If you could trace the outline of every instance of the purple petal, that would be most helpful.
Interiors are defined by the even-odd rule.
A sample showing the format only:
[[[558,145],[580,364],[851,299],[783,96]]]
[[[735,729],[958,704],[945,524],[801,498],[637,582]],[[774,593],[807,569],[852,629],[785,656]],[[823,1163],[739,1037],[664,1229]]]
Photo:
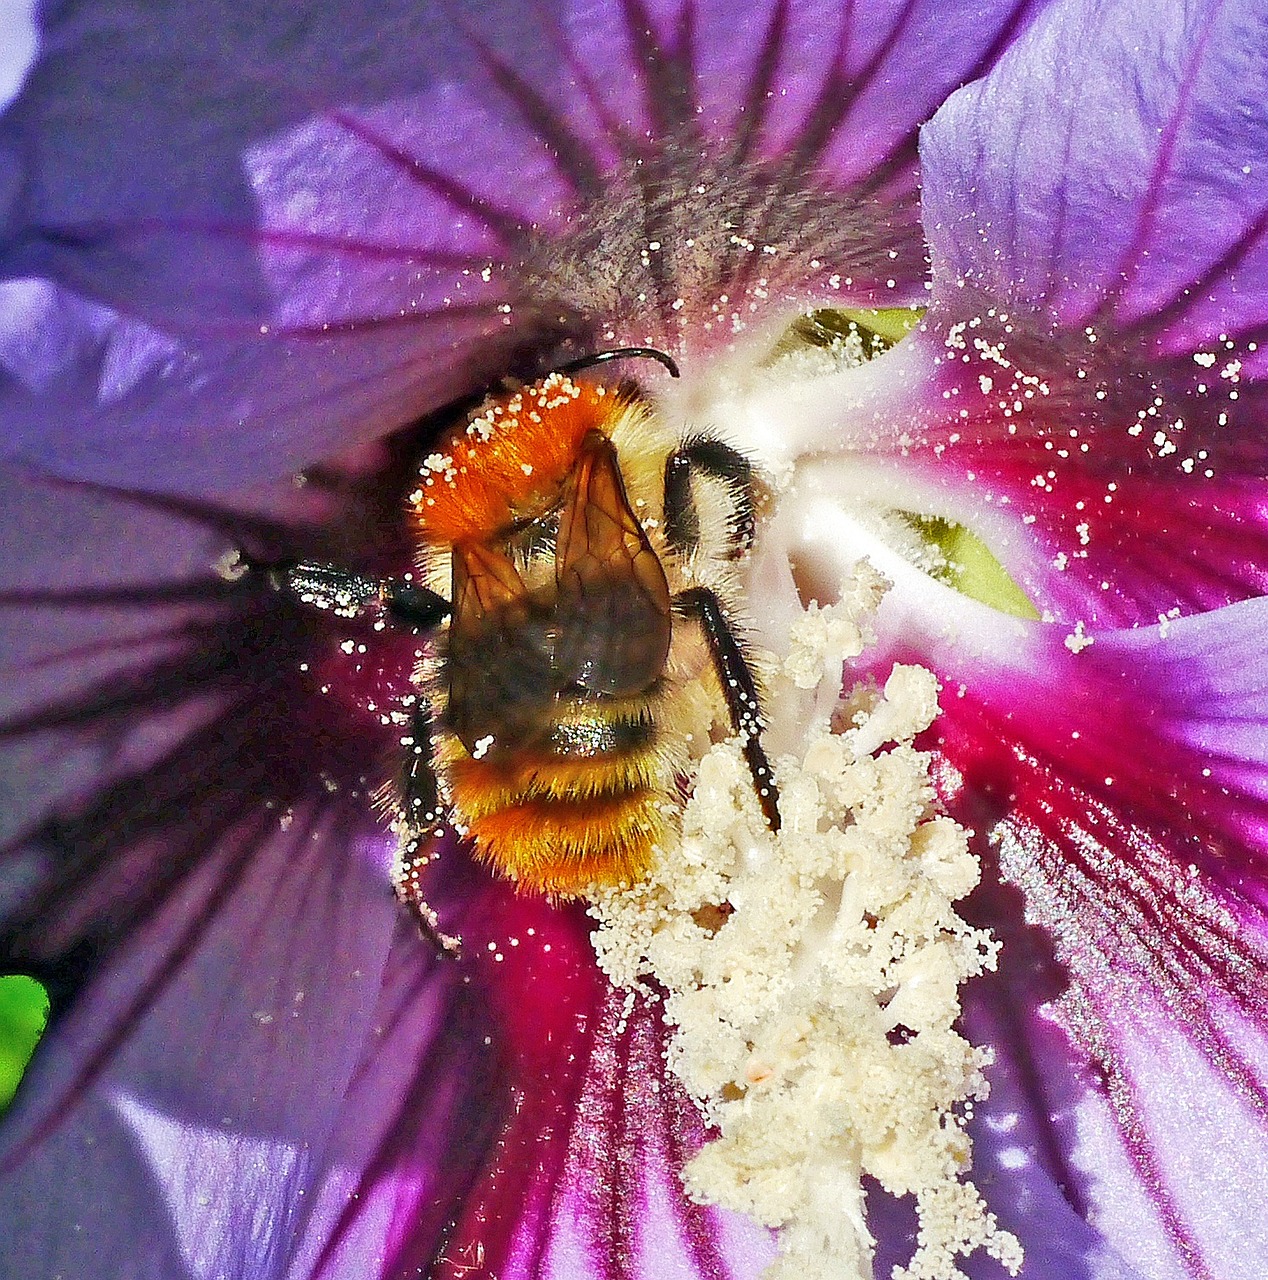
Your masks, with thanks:
[[[901,346],[863,369],[839,375],[840,389],[810,380],[796,401],[780,391],[774,410],[790,423],[771,453],[824,446],[831,430],[844,445],[867,451],[833,482],[854,485],[855,500],[954,520],[980,535],[1043,616],[1068,626],[1106,628],[1153,624],[1163,618],[1217,608],[1268,591],[1268,542],[1259,434],[1266,403],[1261,387],[1211,375],[1211,386],[1169,366],[1141,370],[1108,342],[1092,344],[1036,327],[1032,316],[1008,315],[969,292],[942,300]]]
[[[325,14],[233,16],[216,57],[192,56],[185,12],[92,24],[81,14],[47,14],[47,53],[3,123],[3,140],[28,169],[0,256],[9,275],[50,278],[92,306],[28,278],[0,298],[0,340],[9,374],[0,402],[20,429],[6,440],[10,456],[62,474],[178,491],[219,491],[279,475],[398,427],[520,365],[540,366],[561,343],[578,350],[613,341],[698,342],[722,318],[712,342],[730,339],[729,310],[796,305],[817,292],[867,302],[921,299],[925,263],[915,220],[914,129],[951,86],[987,67],[1024,24],[1027,7],[1003,4],[950,21],[942,6],[905,4],[866,14],[782,3],[745,23],[677,4],[652,14],[616,2],[606,9],[543,8],[526,43],[522,12],[482,12],[478,31],[455,28],[450,18],[390,8],[342,15],[337,32]],[[34,318],[62,335],[31,350],[24,339]],[[117,140],[137,140],[121,164]]]
[[[4,884],[3,963],[44,975],[60,1012],[5,1122],[0,1181],[8,1258],[26,1275],[97,1273],[107,1258],[162,1274],[308,1275],[338,1253],[363,1271],[389,1247],[396,1224],[348,1213],[349,1195],[377,1169],[422,1203],[453,1203],[491,1131],[497,1112],[480,1103],[480,1082],[488,1078],[486,1023],[459,970],[439,963],[416,936],[403,937],[386,878],[387,840],[372,818],[363,780],[382,743],[380,717],[356,712],[356,667],[342,671],[338,704],[292,685],[309,665],[330,675],[341,649],[338,636],[314,643],[202,568],[218,543],[279,536],[271,518],[143,503],[80,486],[33,484],[19,475],[7,486],[5,608],[6,776],[40,778],[17,793],[5,817],[19,828],[0,855]],[[273,501],[277,513],[312,520],[322,508],[308,498]],[[443,1224],[421,1210],[409,1219],[436,1239]],[[402,1171],[389,1158],[407,1131],[413,1135]],[[394,678],[409,671],[414,644],[409,637]]]
[[[6,6],[4,18],[6,38],[4,46],[0,53],[0,111],[6,106],[18,92],[36,54],[37,40],[32,0],[14,0]]]
[[[0,720],[18,719],[60,699],[91,699],[94,689],[117,688],[117,681],[140,661],[159,662],[177,652],[197,610],[187,580],[199,578],[206,589],[207,567],[225,544],[206,529],[167,513],[136,508],[101,494],[34,482],[25,474],[2,471],[6,499],[0,516],[0,541],[7,550],[0,571]],[[96,787],[132,767],[164,738],[184,731],[174,723],[156,722],[130,751],[128,733],[110,732],[102,738],[69,732],[0,737],[0,772],[8,779],[0,837],[7,841],[36,825],[56,799],[85,798]],[[39,600],[59,591],[72,593],[63,608],[39,607]],[[162,584],[149,608],[138,610],[134,598]]]
[[[410,263],[457,289],[464,277],[427,264],[429,253],[487,256],[518,255],[530,220],[561,226],[577,196],[596,197],[601,173],[654,141],[686,143],[702,106],[705,132],[724,154],[736,144],[772,158],[797,155],[802,169],[823,169],[835,186],[878,176],[876,167],[901,161],[910,197],[913,131],[951,88],[987,68],[1026,21],[1025,3],[962,7],[887,2],[860,10],[785,3],[745,17],[673,3],[644,14],[641,4],[543,5],[526,42],[523,11],[485,8],[469,32],[446,11],[391,4],[346,9],[337,24],[319,9],[226,14],[221,45],[211,56],[182,8],[93,24],[81,13],[45,13],[47,52],[5,122],[4,141],[28,172],[6,250],[7,273],[45,275],[127,311],[204,326],[219,320],[277,322],[278,273],[299,258],[341,262],[344,274],[396,288],[388,314],[434,292]],[[350,317],[324,313],[313,295],[309,323]],[[390,100],[402,105],[369,113],[350,104]],[[367,291],[346,279],[339,288],[353,296]],[[128,163],[119,163],[118,139],[128,143]],[[329,154],[313,165],[314,146]]]
[[[991,1044],[996,1058],[989,1071],[990,1097],[975,1107],[973,1125],[973,1180],[985,1193],[1002,1224],[1025,1243],[1027,1280],[1186,1280],[1161,1230],[1153,1226],[1152,1205],[1121,1152],[1112,1142],[1099,1153],[1095,1169],[1083,1151],[1075,1164],[1073,1153],[1081,1135],[1076,1122],[1083,1108],[1105,1108],[1061,1026],[1033,1008],[1036,992],[1027,981],[1025,929],[1006,937],[1007,956],[998,974],[980,978],[966,992],[965,1030],[975,1044]],[[1135,1215],[1133,1231],[1107,1232],[1102,1218],[1089,1222],[1088,1184],[1097,1187],[1097,1208],[1110,1199]],[[998,1274],[970,1263],[969,1275]],[[1120,1253],[1114,1246],[1119,1235],[1129,1246]]]
[[[983,7],[914,0],[888,0],[864,10],[856,6],[841,7],[842,22],[836,67],[841,70],[836,89],[848,104],[843,125],[831,138],[826,154],[830,170],[846,180],[859,180],[890,172],[905,155],[910,165],[911,130],[930,116],[951,90],[988,72],[1005,49],[1023,33],[1044,4],[1026,0]]]
[[[971,483],[992,507],[1010,502],[1012,518],[1033,517],[1028,530],[1034,551],[1017,578],[1031,599],[1059,622],[1100,627],[1140,624],[1222,606],[1268,591],[1268,526],[1258,485],[1245,477],[1189,477],[1179,473],[1147,475],[1126,467],[1114,470],[1111,490],[1105,477],[1056,460],[1057,482],[1049,492],[1032,484],[1035,473],[1054,469],[1052,457],[1040,458],[1020,448],[960,454],[955,461],[974,477]]]
[[[218,18],[204,9],[203,18],[217,24],[220,40],[210,47],[186,11],[175,5],[136,16],[110,8],[98,20],[78,9],[49,7],[43,14],[46,52],[5,121],[3,141],[28,174],[5,249],[10,274],[49,274],[117,304],[124,297],[146,315],[180,313],[190,318],[270,319],[270,285],[248,233],[261,226],[254,187],[262,179],[284,184],[287,160],[267,144],[328,107],[436,90],[450,68],[470,58],[466,43],[446,19],[407,4],[344,9],[337,23],[317,5],[309,11],[226,8]],[[367,176],[363,165],[350,174],[335,166],[325,174],[325,205],[350,206]],[[372,225],[379,213],[360,199],[361,215],[344,208],[348,218]],[[416,215],[397,228],[407,243],[420,222]],[[311,230],[328,224],[329,208]]]
[[[991,75],[951,97],[922,136],[925,212],[937,277],[944,293],[958,280],[969,280],[999,302],[1046,308],[1066,326],[1111,318],[1114,327],[1150,332],[1164,352],[1186,355],[1225,334],[1252,340],[1264,322],[1268,300],[1262,287],[1268,255],[1268,115],[1268,74],[1259,55],[1268,36],[1264,11],[1253,1],[1154,4],[1066,0],[1050,7]]]
[[[725,149],[740,144],[741,155],[783,162],[793,156],[837,185],[912,177],[914,132],[952,89],[988,69],[1029,20],[1035,5],[1024,1],[974,6],[883,0],[847,6],[778,0],[747,6],[742,15],[718,0],[693,6],[662,0],[658,3],[578,12],[566,19],[579,44],[584,36],[585,62],[614,119],[663,135],[671,115],[650,100],[635,106],[630,73],[655,45],[678,63],[671,93],[689,108],[694,98],[706,135]],[[637,24],[645,12],[649,36],[642,37]]]
[[[911,490],[926,495],[930,508],[962,522],[985,538],[1042,616],[1064,625],[1100,628],[1151,624],[1166,618],[1218,608],[1268,591],[1268,525],[1260,483],[1250,476],[1213,472],[1204,463],[1187,473],[1176,467],[1133,465],[1127,450],[1097,450],[1091,459],[1072,448],[1047,449],[1043,437],[1020,436],[1013,440],[947,449],[936,463],[900,461],[892,469]]]
[[[256,1233],[272,1235],[303,1211],[309,1166],[323,1157],[362,1044],[372,1034],[375,999],[395,918],[389,899],[357,853],[311,813],[300,813],[289,830],[252,844],[248,865],[233,844],[210,853],[183,893],[129,939],[115,967],[43,1043],[6,1130],[5,1218],[23,1227],[9,1245],[31,1274],[86,1274],[102,1257],[125,1256],[162,1273],[180,1256],[193,1273],[211,1275],[246,1259]],[[145,1012],[110,1053],[121,1020],[139,1001]],[[50,1224],[79,1221],[83,1230],[72,1234]],[[120,1204],[111,1187],[135,1188]],[[78,1173],[73,1180],[56,1174],[72,1162]],[[91,1079],[81,1074],[92,1063],[102,1064]]]
[[[182,346],[141,322],[125,320],[38,280],[0,285],[0,335],[35,324],[41,343],[0,353],[9,378],[0,378],[0,409],[15,428],[3,440],[4,460],[41,472],[113,485],[210,496],[277,479],[333,455],[377,440],[426,408],[453,398],[453,388],[482,384],[498,366],[502,339],[476,314],[414,329],[406,324],[331,334],[258,335],[252,340],[220,340]]]
[[[991,833],[1004,881],[1024,893],[1025,922],[1045,945],[1019,990],[1028,1003],[1016,1017],[1030,1020],[1042,1003],[1085,1058],[1082,1064],[1039,1051],[1044,1037],[1003,1028],[1002,1048],[1029,1054],[1030,1123],[1042,1126],[1030,1155],[1105,1239],[1106,1246],[1148,1275],[1251,1276],[1268,1245],[1256,1206],[1265,1192],[1257,1152],[1268,1132],[1268,1006],[1259,977],[1268,958],[1264,890],[1268,671],[1261,645],[1268,604],[1260,599],[1158,628],[1102,634],[1076,655],[1039,629],[992,674],[944,647],[944,685],[957,690],[932,733],[943,762],[943,790],[959,819]],[[1022,931],[1021,899],[985,890],[978,907],[1006,939],[1005,974],[1036,950]],[[1193,1163],[1194,1132],[1211,1163]],[[1104,1093],[1086,1090],[1098,1077]]]

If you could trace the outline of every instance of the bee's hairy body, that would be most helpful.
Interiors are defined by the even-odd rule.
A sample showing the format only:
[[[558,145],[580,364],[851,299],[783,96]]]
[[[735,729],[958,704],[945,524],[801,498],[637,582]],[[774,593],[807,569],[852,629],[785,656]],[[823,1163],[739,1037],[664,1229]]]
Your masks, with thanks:
[[[700,533],[689,555],[668,545],[663,532],[665,462],[682,442],[657,424],[642,402],[556,375],[467,427],[425,470],[413,502],[423,546],[421,569],[430,588],[454,601],[448,637],[420,668],[417,681],[433,708],[433,765],[454,826],[470,838],[479,856],[526,887],[562,895],[577,895],[594,883],[636,879],[646,868],[654,845],[666,838],[681,803],[677,787],[691,733],[708,733],[719,695],[702,696],[701,683],[715,680],[698,626],[671,614],[671,599],[699,580],[728,601],[735,596],[732,499],[726,484],[703,481],[694,486]],[[560,533],[572,514],[572,524],[588,523],[591,554],[561,572]]]
[[[749,461],[718,439],[669,432],[637,391],[573,381],[567,373],[619,358],[654,358],[676,377],[673,358],[649,348],[619,348],[584,358],[517,390],[497,393],[445,435],[420,462],[408,509],[418,548],[417,575],[381,579],[326,563],[242,561],[299,604],[351,619],[369,613],[433,638],[417,669],[397,782],[388,800],[399,845],[391,876],[398,896],[434,944],[452,955],[459,942],[442,932],[424,893],[425,871],[438,839],[450,827],[469,838],[478,856],[525,889],[564,897],[639,877],[678,818],[679,786],[693,741],[702,749],[720,723],[739,740],[766,824],[779,830],[778,789],[763,747],[759,690],[735,624],[739,561],[754,537],[754,483]]]

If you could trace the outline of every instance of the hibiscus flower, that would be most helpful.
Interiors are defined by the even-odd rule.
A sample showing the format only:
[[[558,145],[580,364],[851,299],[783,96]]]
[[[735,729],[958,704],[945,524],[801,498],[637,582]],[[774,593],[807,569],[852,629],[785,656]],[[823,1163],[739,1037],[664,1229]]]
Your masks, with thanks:
[[[922,740],[945,808],[976,834],[984,879],[964,910],[1003,943],[997,967],[965,988],[965,1033],[996,1056],[972,1119],[974,1185],[1026,1249],[1026,1277],[1259,1277],[1265,1261],[1263,966],[1263,460],[1259,379],[1268,31],[1253,4],[1020,3],[690,5],[482,6],[479,14],[385,1],[331,10],[45,8],[38,58],[0,125],[9,164],[0,292],[6,463],[6,964],[47,984],[55,1014],[0,1133],[6,1275],[593,1277],[757,1275],[773,1255],[768,1233],[742,1217],[686,1199],[679,1172],[706,1136],[697,1110],[666,1066],[667,1028],[653,999],[612,988],[596,965],[586,912],[519,894],[447,847],[428,890],[463,959],[440,960],[396,910],[386,884],[392,845],[371,800],[400,732],[391,719],[419,643],[412,635],[336,626],[232,567],[233,548],[397,573],[411,558],[402,505],[421,451],[457,400],[606,347],[648,342],[680,359],[682,379],[649,395],[667,418],[716,423],[769,475],[773,496],[751,563],[749,606],[759,640],[802,617],[802,596],[846,594],[866,561],[890,581],[851,683],[917,662],[940,677],[942,712]],[[874,1188],[869,1206],[878,1275],[912,1255],[914,1222]],[[897,343],[894,310],[924,314]],[[862,334],[873,359],[841,357]]]

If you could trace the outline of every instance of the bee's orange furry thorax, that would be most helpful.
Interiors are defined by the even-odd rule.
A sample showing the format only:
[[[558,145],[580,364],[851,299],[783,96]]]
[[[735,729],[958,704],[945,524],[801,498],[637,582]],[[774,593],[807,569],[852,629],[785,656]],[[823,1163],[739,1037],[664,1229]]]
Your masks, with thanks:
[[[494,399],[464,428],[447,437],[439,450],[423,460],[419,486],[411,496],[412,511],[427,542],[451,544],[488,539],[522,519],[533,519],[551,507],[575,462],[580,443],[590,430],[600,429],[615,407],[616,397],[604,387],[575,382],[559,373],[507,396]]]

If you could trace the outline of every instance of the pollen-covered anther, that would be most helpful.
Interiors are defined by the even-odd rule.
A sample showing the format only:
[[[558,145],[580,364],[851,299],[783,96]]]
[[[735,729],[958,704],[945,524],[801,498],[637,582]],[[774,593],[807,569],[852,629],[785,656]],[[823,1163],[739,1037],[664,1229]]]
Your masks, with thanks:
[[[864,650],[883,589],[881,578],[864,565],[837,605],[805,613],[767,691],[768,718],[780,741],[802,741],[798,755],[777,759],[782,829],[774,835],[754,819],[750,776],[735,742],[712,747],[699,762],[677,847],[659,849],[647,880],[596,894],[596,946],[603,968],[620,985],[651,975],[667,992],[664,1011],[674,1029],[668,1061],[719,1133],[686,1168],[686,1188],[695,1199],[741,1211],[778,1231],[780,1254],[766,1280],[821,1276],[871,1278],[874,1243],[865,1221],[863,1177],[895,1196],[914,1195],[920,1226],[917,1252],[896,1280],[951,1280],[962,1275],[957,1260],[980,1249],[1016,1273],[1022,1258],[1016,1239],[1000,1229],[971,1181],[965,1107],[986,1092],[987,1055],[957,1033],[960,984],[995,963],[997,944],[957,915],[953,903],[976,885],[980,869],[962,828],[936,811],[926,756],[911,745],[937,714],[937,680],[923,668],[897,665],[881,691],[866,686],[841,699],[841,665]],[[783,718],[804,722],[809,697],[813,725],[799,737]]]

